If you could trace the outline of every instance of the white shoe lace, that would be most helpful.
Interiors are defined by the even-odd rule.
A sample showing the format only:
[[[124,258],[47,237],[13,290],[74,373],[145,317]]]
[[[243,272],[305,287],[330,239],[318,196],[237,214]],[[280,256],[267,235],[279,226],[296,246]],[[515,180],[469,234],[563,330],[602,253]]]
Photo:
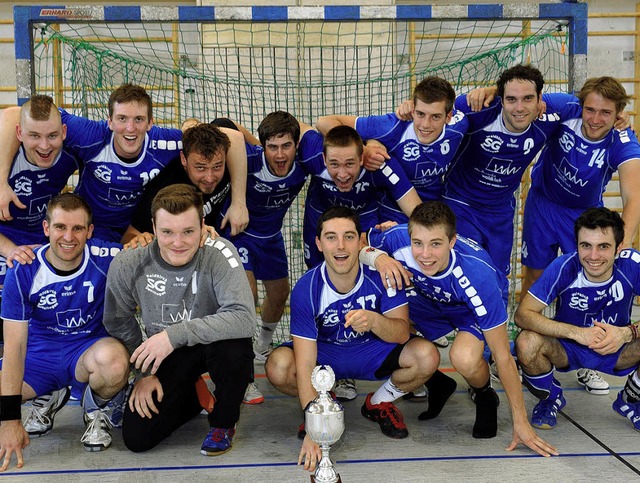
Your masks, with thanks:
[[[109,431],[113,428],[113,426],[107,414],[99,410],[91,413],[87,413],[86,415],[89,420],[87,424],[85,432],[81,438],[81,442],[90,444],[103,443],[105,433],[110,437]]]
[[[595,371],[588,369],[582,377],[587,384],[591,382],[594,382],[601,385],[604,385],[605,383],[604,379]]]
[[[24,420],[24,426],[32,426],[38,424],[46,427],[51,423],[51,419],[46,415],[46,408],[42,408],[32,406],[28,407],[26,416]],[[41,410],[45,409],[45,411]]]

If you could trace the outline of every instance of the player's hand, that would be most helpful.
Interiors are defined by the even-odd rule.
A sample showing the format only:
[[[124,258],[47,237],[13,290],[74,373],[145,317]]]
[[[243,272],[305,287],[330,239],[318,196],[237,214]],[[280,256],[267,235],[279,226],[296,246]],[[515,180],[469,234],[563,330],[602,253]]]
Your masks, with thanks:
[[[145,372],[150,369],[151,374],[155,374],[159,368],[162,361],[174,350],[170,342],[166,330],[153,335],[136,348],[129,361],[134,364],[135,368]]]
[[[231,227],[231,236],[234,236],[244,231],[248,225],[249,221],[249,215],[248,210],[245,204],[236,203],[232,202],[228,210],[221,223],[221,230],[229,223]]]
[[[605,335],[600,341],[590,344],[589,348],[602,355],[612,354],[618,351],[626,342],[626,337],[629,332],[626,327],[620,327],[602,323],[594,320],[594,325],[604,331]]]
[[[200,247],[203,247],[208,239],[212,239],[212,240],[219,236],[217,232],[214,227],[208,225],[204,225],[204,228],[201,237],[200,243]]]
[[[401,289],[412,284],[411,280],[412,276],[408,270],[406,270],[402,264],[388,255],[384,254],[375,259],[375,268],[379,273],[384,286],[388,288]]]
[[[385,222],[375,225],[374,229],[384,232],[392,228],[398,224],[397,222],[393,221],[385,221]]]
[[[16,467],[21,468],[24,464],[22,449],[26,448],[30,443],[29,435],[24,428],[21,420],[11,420],[0,423],[0,457],[3,461],[0,471],[6,471],[9,467],[12,455],[15,453],[17,462]]]
[[[620,130],[624,130],[628,128],[634,129],[633,125],[631,124],[631,120],[630,115],[627,111],[623,111],[617,116],[614,124],[614,128]]]
[[[497,87],[494,86],[490,87],[482,87],[476,88],[470,91],[466,96],[466,100],[467,104],[473,112],[481,111],[484,107],[488,107],[496,96],[497,94]]]
[[[589,347],[594,344],[600,343],[606,336],[606,331],[601,327],[596,325],[589,327],[583,327],[577,328],[574,339],[576,342],[584,346]]]
[[[304,469],[313,472],[320,460],[322,455],[321,451],[318,445],[312,440],[308,434],[304,438],[302,445],[299,455],[298,461],[298,465],[304,464]]]
[[[364,146],[363,157],[363,166],[369,171],[375,171],[381,168],[381,167],[390,157],[385,146],[377,140],[368,140],[366,145]]]
[[[158,403],[162,401],[164,395],[162,385],[156,376],[153,375],[142,378],[135,383],[128,402],[129,408],[132,412],[136,412],[142,417],[151,418],[154,414],[160,414],[154,400],[154,392],[156,395],[156,399]]]
[[[395,113],[398,119],[405,121],[410,121],[413,119],[413,115],[414,107],[413,100],[405,100],[401,105],[397,107]]]
[[[138,234],[127,243],[123,245],[123,249],[126,250],[132,248],[144,247],[152,243],[155,238],[154,234],[147,232]]]
[[[13,261],[17,262],[22,265],[31,264],[36,258],[35,254],[33,250],[36,248],[41,246],[41,244],[32,244],[30,245],[22,245],[14,247],[9,253],[6,259],[6,263],[9,268],[13,268],[14,264]]]
[[[14,218],[11,216],[9,208],[12,202],[17,208],[24,209],[28,208],[20,200],[8,183],[0,183],[0,221],[9,221]]]
[[[554,456],[558,456],[559,454],[556,448],[539,437],[527,421],[525,423],[519,426],[514,423],[514,429],[512,441],[506,449],[508,451],[513,451],[521,443],[525,445],[540,455],[545,457]]]
[[[356,332],[362,333],[370,331],[375,328],[378,320],[379,314],[365,309],[350,310],[345,316],[345,321],[344,328],[351,327]]]

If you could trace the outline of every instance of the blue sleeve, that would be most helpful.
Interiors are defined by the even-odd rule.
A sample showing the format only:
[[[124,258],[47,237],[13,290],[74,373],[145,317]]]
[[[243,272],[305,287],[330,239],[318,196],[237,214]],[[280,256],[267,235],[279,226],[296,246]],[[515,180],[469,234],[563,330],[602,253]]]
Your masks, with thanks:
[[[24,294],[20,288],[20,275],[18,271],[23,272],[22,266],[16,263],[12,269],[8,267],[4,283],[2,298],[3,302],[0,311],[1,318],[7,320],[24,321],[31,319],[31,306],[28,300],[28,293]]]
[[[67,135],[65,141],[65,146],[71,150],[74,155],[78,156],[81,160],[90,159],[101,150],[104,145],[108,143],[111,133],[106,120],[100,121],[91,120],[71,114],[61,108],[60,110],[62,121],[67,127]]]
[[[626,249],[621,251],[618,257],[618,262],[625,275],[633,287],[633,291],[636,296],[640,295],[640,253],[634,249]]]
[[[545,114],[546,116],[557,114],[560,121],[564,121],[572,119],[580,118],[582,113],[582,109],[578,98],[572,95],[563,93],[548,93],[542,95],[542,99],[546,104],[547,106]]]
[[[468,127],[470,131],[475,131],[491,123],[500,113],[502,107],[501,100],[499,97],[494,98],[488,107],[484,107],[481,111],[475,112],[467,105],[466,94],[457,95],[454,105],[455,110],[463,113],[466,117],[468,121]]]
[[[401,137],[410,122],[398,119],[394,112],[388,114],[375,116],[359,117],[356,119],[355,126],[356,130],[364,140],[372,139],[376,139],[386,146],[392,146],[396,144]]]
[[[318,334],[318,330],[312,308],[313,306],[313,296],[310,281],[313,279],[310,273],[309,276],[303,277],[297,282],[291,294],[290,303],[291,312],[290,329],[290,335],[312,340],[317,340]]]
[[[249,143],[245,143],[246,148],[247,160],[247,170],[248,174],[254,173],[260,171],[262,168],[262,156],[263,150],[261,146],[257,146]]]
[[[640,159],[640,146],[637,135],[629,128],[622,131],[614,130],[613,133],[615,137],[614,150],[610,158],[612,170],[617,170],[621,164],[632,159]]]
[[[563,273],[567,264],[571,262],[571,257],[578,256],[575,254],[571,254],[558,257],[546,268],[542,274],[529,289],[529,293],[541,302],[548,306],[558,297],[560,293],[565,287],[565,283],[563,283]]]
[[[376,186],[382,187],[388,189],[394,199],[397,201],[407,194],[413,187],[402,168],[396,159],[392,157],[377,170],[372,173]]]
[[[318,132],[314,130],[308,130],[303,136],[298,147],[298,159],[300,164],[306,172],[312,175],[319,175],[325,168],[323,153],[323,136]]]

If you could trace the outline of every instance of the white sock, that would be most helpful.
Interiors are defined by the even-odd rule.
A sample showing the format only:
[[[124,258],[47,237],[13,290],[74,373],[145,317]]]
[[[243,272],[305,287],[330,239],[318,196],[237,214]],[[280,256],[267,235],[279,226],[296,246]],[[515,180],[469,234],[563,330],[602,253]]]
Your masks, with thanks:
[[[260,325],[257,342],[259,347],[266,348],[271,344],[273,340],[274,331],[277,326],[278,322],[269,323],[260,320],[259,327]]]
[[[399,389],[392,383],[391,378],[378,388],[378,389],[372,396],[370,402],[374,405],[379,404],[382,402],[392,402],[404,395],[406,392]]]

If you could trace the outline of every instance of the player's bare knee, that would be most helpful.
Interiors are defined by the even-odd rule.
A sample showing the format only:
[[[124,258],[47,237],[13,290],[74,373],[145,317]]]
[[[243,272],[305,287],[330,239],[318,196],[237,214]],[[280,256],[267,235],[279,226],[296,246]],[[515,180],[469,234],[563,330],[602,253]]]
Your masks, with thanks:
[[[265,372],[268,379],[277,389],[291,382],[292,376],[295,380],[295,360],[293,356],[293,350],[287,347],[282,347],[274,350],[269,356],[265,364]]]
[[[518,359],[521,364],[526,366],[533,361],[537,359],[544,344],[544,338],[539,334],[535,332],[527,330],[522,330],[515,341],[516,352]]]
[[[417,374],[428,377],[436,371],[440,363],[440,356],[439,352],[433,343],[421,338],[413,338],[407,345],[402,355],[406,355],[409,367],[415,367]]]

